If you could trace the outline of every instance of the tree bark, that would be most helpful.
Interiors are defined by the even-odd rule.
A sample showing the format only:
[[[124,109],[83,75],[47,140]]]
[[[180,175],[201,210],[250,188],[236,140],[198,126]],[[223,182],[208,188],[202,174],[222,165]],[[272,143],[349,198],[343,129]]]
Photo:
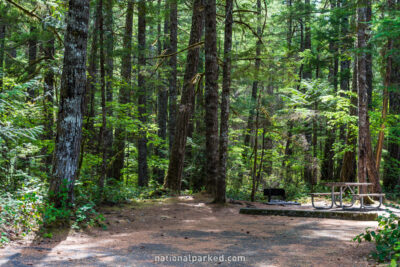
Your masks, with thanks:
[[[307,143],[305,151],[305,156],[304,158],[305,164],[303,172],[304,174],[304,179],[307,183],[312,184],[314,183],[313,178],[313,162],[311,146],[312,144],[312,131],[310,123],[306,122],[305,127],[305,136]],[[311,25],[310,27],[311,5],[310,0],[305,0],[305,4],[304,35],[304,39],[303,50],[307,50],[307,49],[311,50]],[[312,79],[312,73],[311,64],[304,64],[302,71],[302,75],[299,75],[304,79]]]
[[[158,130],[158,136],[162,139],[164,144],[166,140],[167,129],[168,109],[168,91],[164,85],[165,84],[160,84],[158,91],[158,112],[157,116]],[[168,51],[169,43],[167,36],[169,35],[169,13],[164,11],[165,12],[164,23],[164,27],[163,31],[164,31],[163,43],[161,43],[161,39],[159,40],[158,45],[158,53],[161,54],[162,46],[165,51]],[[159,168],[155,169],[157,182],[158,181],[161,185],[164,181],[165,175],[165,171]],[[156,147],[156,155],[161,158],[166,158],[167,156],[165,151],[160,147]],[[168,10],[168,0],[165,0],[164,10]],[[161,74],[159,79],[165,79]],[[160,36],[161,34],[161,24],[160,27]]]
[[[178,193],[181,188],[181,183],[184,161],[187,136],[188,132],[189,122],[193,112],[193,100],[195,96],[195,86],[197,82],[199,82],[197,73],[199,64],[199,57],[200,47],[196,47],[196,48],[188,50],[184,82],[179,110],[177,116],[174,142],[171,149],[168,171],[167,175],[165,179],[164,187]],[[204,0],[195,0],[193,4],[193,12],[189,46],[200,42],[203,28],[204,10]]]
[[[305,18],[304,25],[305,23],[304,30],[304,50],[311,49],[311,5],[310,0],[305,0]],[[304,66],[303,74],[303,78],[306,79],[311,79],[312,77],[311,64],[308,64]]]
[[[148,182],[147,150],[147,141],[146,130],[145,128],[147,119],[146,112],[146,87],[145,76],[146,54],[146,0],[139,0],[138,5],[138,72],[138,107],[139,119],[141,124],[140,127],[138,145],[138,186],[147,186]]]
[[[253,153],[254,157],[252,173],[252,184],[251,197],[251,201],[254,202],[255,201],[256,187],[257,170],[258,150],[258,139],[259,119],[259,110],[260,106],[261,92],[260,93],[258,96],[258,101],[256,115],[255,127],[254,148]]]
[[[346,145],[347,151],[344,153],[342,166],[340,174],[340,182],[356,182],[356,171],[357,169],[356,156],[357,136],[355,128],[356,125],[349,123],[347,126]],[[354,61],[352,83],[352,93],[357,95],[358,86],[357,77],[358,79],[357,70],[357,54]],[[351,96],[350,101],[351,101],[350,112],[350,116],[357,116],[357,110],[358,98],[355,96]]]
[[[85,150],[95,151],[95,143],[99,139],[95,137],[96,135],[96,128],[94,127],[95,113],[96,113],[95,106],[95,98],[97,81],[98,49],[98,42],[100,15],[101,10],[97,0],[95,2],[95,13],[93,17],[93,22],[91,32],[91,41],[90,52],[88,56],[88,64],[87,71],[88,73],[86,87],[84,101],[82,113],[84,118],[83,128],[86,130],[81,134],[83,135],[81,144],[79,164],[77,174],[79,177],[85,153]],[[90,175],[95,175],[95,169],[93,169]]]
[[[0,17],[0,92],[4,91],[3,90],[4,71],[4,63],[5,45],[6,28],[6,24],[5,19],[1,14]]]
[[[177,53],[176,55],[177,49],[177,31],[178,27],[177,0],[170,0],[170,16],[169,20],[170,24],[170,46],[169,53],[174,55],[170,56],[169,65],[170,69],[169,80],[169,138],[169,146],[171,152],[171,147],[174,141],[174,137],[176,125],[177,101]]]
[[[113,4],[114,0],[105,0],[104,5],[104,37],[105,71],[105,79],[106,101],[106,114],[109,118],[113,116],[113,108],[110,106],[113,100],[113,83],[114,61],[114,48],[113,25]],[[113,127],[109,122],[105,130],[105,141],[107,160],[112,160],[114,156],[113,149],[114,142],[113,141]],[[107,176],[110,177],[113,175],[113,171],[111,167],[107,167],[106,170]],[[107,161],[107,166],[110,164]]]
[[[28,74],[29,78],[33,78],[34,75],[36,70],[36,63],[37,51],[37,44],[36,27],[32,26],[30,26],[30,34],[28,42],[28,63],[29,65],[28,70]],[[31,102],[35,99],[36,95],[35,88],[29,87],[28,88],[28,101],[32,101]]]
[[[254,129],[254,118],[256,106],[258,92],[259,76],[258,78],[261,61],[260,57],[261,53],[261,46],[262,44],[260,38],[262,34],[261,23],[261,0],[257,0],[257,32],[258,38],[256,44],[256,48],[255,71],[255,78],[252,84],[251,103],[250,113],[249,114],[244,143],[245,147],[250,145],[250,139],[253,133]]]
[[[94,18],[92,33],[92,39],[90,53],[88,57],[88,72],[84,110],[84,114],[86,115],[85,129],[87,129],[87,136],[85,136],[84,142],[87,142],[89,147],[93,150],[95,139],[94,137],[95,135],[94,119],[95,115],[95,99],[97,79],[98,50],[98,46],[99,24],[99,19],[101,10],[97,2]],[[83,152],[84,147],[81,151]]]
[[[292,44],[292,37],[293,39],[292,31],[293,25],[292,27],[293,22],[292,13],[292,0],[288,0],[286,1],[288,12],[289,12],[287,20],[287,27],[288,25],[287,34],[287,44],[288,52],[289,56],[291,54]]]
[[[340,50],[339,54],[340,66],[340,71],[339,75],[340,81],[340,87],[341,91],[345,92],[350,90],[350,82],[351,74],[350,69],[351,61],[348,56],[354,42],[352,38],[349,34],[349,14],[345,14],[339,21],[340,25],[339,34],[339,46]],[[335,180],[340,180],[343,163],[343,157],[338,156],[336,161],[335,176]],[[346,126],[342,125],[339,130],[339,140],[342,144],[346,145]],[[337,6],[341,8],[346,8],[347,4],[347,0],[338,0]],[[341,98],[346,96],[344,94],[340,94]]]
[[[385,124],[388,111],[389,95],[389,88],[391,80],[392,57],[392,52],[393,42],[391,38],[388,38],[387,45],[386,54],[385,56],[387,57],[386,62],[386,71],[384,81],[383,101],[382,116],[382,122],[380,128],[377,145],[376,150],[376,159],[375,157],[376,163],[376,168],[378,172],[379,172],[383,146]]]
[[[389,114],[396,116],[389,130],[388,143],[387,141],[388,156],[385,158],[383,184],[386,190],[393,192],[397,191],[400,184],[400,126],[400,121],[399,117],[400,113],[400,62],[398,56],[391,59],[391,68],[389,98]],[[393,51],[400,51],[400,40],[396,39],[393,42]],[[389,4],[393,4],[394,8],[389,9],[397,11],[400,9],[400,1],[397,1],[395,5],[393,0],[390,0]],[[396,55],[394,52],[392,55]]]
[[[217,203],[225,203],[226,199],[226,179],[229,135],[229,113],[230,97],[231,75],[231,56],[232,42],[233,4],[233,0],[227,0],[225,4],[225,22],[224,45],[224,53],[223,76],[223,80],[221,102],[221,114],[219,146],[219,171],[217,181],[215,201]]]
[[[56,208],[64,205],[73,203],[73,195],[80,149],[82,133],[82,106],[84,102],[86,79],[86,54],[88,30],[89,10],[89,0],[69,0],[69,10],[67,16],[67,26],[64,40],[65,46],[62,77],[61,79],[60,100],[57,125],[57,131],[55,147],[55,157],[53,171],[53,176],[50,185],[49,195]],[[68,193],[65,200],[64,193]]]
[[[370,74],[368,64],[370,63],[367,54],[368,43],[369,37],[368,32],[370,27],[369,12],[371,4],[369,0],[362,0],[358,2],[357,10],[358,16],[358,27],[357,31],[358,43],[358,49],[360,52],[358,56],[358,93],[359,129],[359,133],[358,142],[359,146],[358,151],[358,176],[359,182],[366,182],[368,174],[369,182],[373,183],[373,192],[381,192],[381,189],[379,181],[379,174],[376,168],[375,160],[373,156],[370,132],[368,111],[369,93],[371,91],[369,79]]]
[[[206,189],[208,193],[215,195],[216,190],[216,178],[218,174],[218,96],[218,74],[217,51],[216,13],[216,0],[206,0],[205,3],[205,96],[206,108],[205,112],[206,136]]]
[[[98,184],[99,190],[99,194],[100,202],[102,199],[102,194],[107,176],[107,163],[108,157],[107,139],[107,118],[106,95],[106,83],[105,62],[104,27],[103,4],[103,0],[99,0],[98,4],[100,9],[99,22],[99,37],[100,59],[100,78],[101,100],[102,123],[99,146],[100,146],[99,150],[102,154],[102,162],[100,172],[100,178]]]
[[[291,178],[291,161],[290,157],[292,156],[293,152],[292,146],[293,128],[293,124],[294,124],[292,120],[289,120],[288,123],[287,138],[285,147],[285,151],[282,163],[282,169],[286,172],[282,172],[286,183],[290,183],[289,178]]]
[[[256,181],[255,192],[258,192],[258,190],[260,183],[264,183],[264,182],[261,177],[262,177],[263,164],[264,162],[265,149],[267,149],[266,145],[268,145],[268,139],[267,141],[265,136],[266,132],[266,127],[267,125],[264,125],[262,136],[262,145],[261,149],[262,149],[261,153],[260,162],[258,168],[257,176],[256,177]],[[268,167],[268,171],[269,173],[271,169],[269,165]],[[268,138],[271,142],[272,140]],[[270,175],[270,172],[269,174],[266,175]],[[265,123],[267,124],[267,122]],[[271,163],[270,161],[269,163]]]
[[[337,43],[338,39],[338,31],[337,22],[335,18],[334,10],[336,7],[336,1],[331,1],[331,11],[333,15],[330,17],[331,22],[331,26],[335,29],[334,34],[331,38],[329,45],[329,51],[331,54],[331,62],[329,70],[329,81],[334,89],[334,93],[337,93],[338,85],[338,47]],[[327,128],[326,131],[327,138],[325,142],[323,163],[321,167],[321,173],[322,179],[332,181],[334,178],[334,158],[335,154],[333,150],[333,146],[335,142],[336,135],[336,131]]]
[[[52,62],[54,59],[55,48],[54,47],[54,41],[53,33],[49,32],[48,34],[51,35],[50,39],[43,45],[43,51],[46,58],[48,58],[48,62],[49,66],[45,73],[44,78],[44,96],[43,101],[44,123],[44,131],[43,138],[46,140],[53,140],[54,135],[53,128],[54,123],[53,108],[54,103],[53,99],[54,95],[54,73],[52,67]],[[52,153],[48,153],[48,149],[47,145],[44,149],[44,162],[47,171],[50,171],[50,167],[52,162]]]
[[[117,119],[118,123],[115,131],[114,150],[114,156],[115,158],[113,162],[113,173],[112,177],[119,181],[123,180],[121,171],[124,167],[125,157],[125,150],[127,133],[126,132],[126,128],[124,124],[121,120],[127,110],[125,106],[127,104],[130,102],[130,93],[132,89],[131,77],[132,63],[132,43],[133,21],[133,16],[134,0],[129,0],[127,4],[126,12],[125,25],[125,30],[123,38],[123,43],[124,47],[123,52],[121,56],[121,70],[122,84],[119,90],[119,98],[120,110],[117,114]]]

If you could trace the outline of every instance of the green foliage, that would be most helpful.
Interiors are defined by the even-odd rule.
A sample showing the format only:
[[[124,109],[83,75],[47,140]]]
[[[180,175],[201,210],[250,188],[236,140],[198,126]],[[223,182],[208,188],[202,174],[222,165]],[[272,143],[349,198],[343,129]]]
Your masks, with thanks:
[[[82,227],[84,228],[92,226],[103,226],[104,228],[103,220],[104,222],[104,216],[96,211],[94,203],[88,203],[85,205],[81,206],[76,209],[74,216],[74,221],[72,225],[73,230],[74,229],[78,229]]]
[[[43,236],[45,238],[50,238],[50,240],[53,236],[53,234],[51,233],[43,233],[42,237]]]
[[[400,260],[400,229],[399,218],[391,212],[389,211],[389,216],[379,216],[378,219],[379,225],[378,229],[374,231],[369,228],[366,229],[366,232],[359,235],[354,238],[354,241],[362,242],[364,240],[370,242],[375,242],[376,246],[376,251],[371,254],[376,259],[381,262],[388,261],[392,264]]]
[[[0,225],[1,239],[0,243],[5,244],[10,240],[19,236],[23,236],[32,231],[38,229],[38,227],[41,223],[41,213],[42,197],[35,192],[27,193],[29,192],[12,194],[8,193],[0,195]]]

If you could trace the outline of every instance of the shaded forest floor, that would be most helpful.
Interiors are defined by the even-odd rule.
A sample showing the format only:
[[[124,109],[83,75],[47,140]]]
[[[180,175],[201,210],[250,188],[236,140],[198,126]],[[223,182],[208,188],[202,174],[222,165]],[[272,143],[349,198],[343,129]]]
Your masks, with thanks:
[[[223,206],[206,203],[210,200],[202,196],[184,197],[161,200],[149,200],[120,207],[104,207],[101,211],[106,219],[107,229],[95,228],[79,231],[67,231],[53,232],[53,239],[33,237],[15,242],[0,250],[0,266],[174,266],[329,266],[363,266],[374,265],[374,262],[368,260],[368,255],[374,247],[367,243],[358,244],[350,240],[367,227],[377,227],[377,222],[367,222],[326,219],[243,215],[238,213],[242,205],[228,204]],[[245,256],[245,262],[234,262],[221,261],[197,263],[173,262],[155,262],[155,256],[189,256],[224,255],[225,259],[229,256]]]

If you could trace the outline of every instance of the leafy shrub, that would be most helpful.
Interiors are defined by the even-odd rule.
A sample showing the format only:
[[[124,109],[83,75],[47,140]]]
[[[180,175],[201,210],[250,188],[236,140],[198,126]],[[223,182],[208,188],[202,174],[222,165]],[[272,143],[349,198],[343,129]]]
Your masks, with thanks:
[[[67,226],[72,222],[71,227],[75,229],[85,228],[89,226],[93,226],[97,225],[102,226],[102,221],[104,221],[104,217],[97,212],[95,203],[90,197],[84,200],[83,196],[87,196],[87,194],[80,196],[76,202],[72,205],[67,203],[68,193],[63,191],[61,194],[62,199],[61,202],[61,207],[55,207],[53,203],[46,202],[44,206],[43,213],[43,218],[45,225],[53,227],[58,225]]]
[[[28,193],[17,193],[15,194],[7,193],[0,196],[0,245],[8,243],[12,239],[21,235],[23,236],[32,231],[38,228],[41,223],[41,213],[42,197],[33,191]]]
[[[104,229],[105,225],[102,222],[105,220],[103,215],[98,213],[95,208],[95,204],[93,203],[88,203],[78,208],[77,208],[74,214],[74,221],[72,225],[73,230],[74,229],[80,229],[81,227],[86,228],[84,227],[94,226],[98,225],[103,227]]]
[[[400,229],[399,218],[389,211],[389,216],[379,216],[378,219],[379,225],[378,229],[374,231],[369,228],[366,229],[366,232],[359,235],[354,238],[354,241],[362,242],[362,240],[376,243],[376,251],[372,253],[372,256],[380,262],[391,261],[391,265],[396,266],[396,262],[400,260]]]
[[[400,198],[400,185],[396,185],[394,189],[393,188],[389,189],[385,188],[385,192],[386,198],[390,199],[395,200]]]

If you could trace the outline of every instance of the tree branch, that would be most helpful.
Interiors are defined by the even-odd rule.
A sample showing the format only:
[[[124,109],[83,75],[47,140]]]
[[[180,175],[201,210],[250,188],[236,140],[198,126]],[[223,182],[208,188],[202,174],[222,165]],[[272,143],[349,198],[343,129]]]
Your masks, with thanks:
[[[28,10],[22,6],[16,3],[11,0],[4,0],[6,1],[14,6],[23,12],[27,15],[35,18],[41,22],[43,21],[43,19],[34,13]],[[50,26],[51,31],[55,34],[57,38],[60,42],[62,44],[63,42],[57,31],[56,31],[54,27]]]
[[[204,41],[202,41],[197,43],[196,43],[189,46],[179,51],[169,54],[156,56],[157,57],[147,58],[150,59],[165,58],[170,57],[183,52],[197,47],[200,46],[202,46],[204,43]]]

